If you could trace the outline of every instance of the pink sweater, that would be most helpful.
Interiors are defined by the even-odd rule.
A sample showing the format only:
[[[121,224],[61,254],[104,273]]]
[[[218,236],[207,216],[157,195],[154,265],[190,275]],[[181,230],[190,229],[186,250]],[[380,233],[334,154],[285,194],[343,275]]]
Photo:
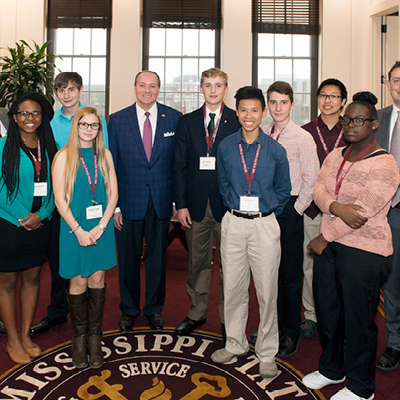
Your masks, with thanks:
[[[400,183],[400,176],[397,164],[393,156],[389,154],[377,155],[354,163],[343,181],[337,201],[342,204],[358,204],[366,211],[359,213],[369,219],[360,229],[352,229],[338,217],[331,217],[329,209],[330,204],[336,200],[335,189],[337,172],[343,159],[342,153],[343,147],[329,153],[322,166],[314,190],[314,200],[323,213],[321,232],[328,242],[337,242],[347,246],[386,256],[392,255],[393,251],[391,230],[387,220],[387,215],[391,205],[391,201]],[[344,172],[352,163],[347,161],[343,168]]]

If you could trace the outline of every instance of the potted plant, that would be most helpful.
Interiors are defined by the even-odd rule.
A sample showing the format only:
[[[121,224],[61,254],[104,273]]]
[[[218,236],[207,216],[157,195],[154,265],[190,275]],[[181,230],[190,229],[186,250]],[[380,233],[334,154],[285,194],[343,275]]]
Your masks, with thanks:
[[[53,68],[57,68],[54,63],[47,61],[47,58],[57,57],[53,54],[46,54],[46,49],[49,43],[48,41],[40,47],[34,40],[34,49],[25,42],[27,41],[21,40],[21,44],[17,43],[15,48],[5,47],[9,52],[9,56],[0,57],[0,107],[9,107],[17,98],[20,94],[30,91],[45,93],[52,105],[54,102],[51,75]],[[27,47],[30,51],[29,55],[25,53]]]

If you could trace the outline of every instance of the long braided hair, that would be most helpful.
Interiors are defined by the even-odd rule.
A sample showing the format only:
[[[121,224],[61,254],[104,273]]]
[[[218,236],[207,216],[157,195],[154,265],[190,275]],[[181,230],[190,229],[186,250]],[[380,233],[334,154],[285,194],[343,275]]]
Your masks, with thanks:
[[[42,113],[42,122],[37,131],[42,151],[42,165],[40,175],[40,182],[46,182],[49,174],[52,172],[48,170],[47,160],[48,158],[50,167],[57,151],[57,147],[54,138],[52,130],[50,125],[50,121],[53,117],[54,111],[47,99],[42,94],[34,92],[29,92],[21,95],[17,99],[11,106],[8,115],[10,119],[10,123],[8,128],[6,142],[3,150],[1,172],[1,179],[3,182],[1,189],[6,185],[7,197],[12,204],[18,192],[19,188],[20,149],[23,144],[18,126],[14,119],[19,109],[21,103],[29,100],[34,101],[40,105]]]

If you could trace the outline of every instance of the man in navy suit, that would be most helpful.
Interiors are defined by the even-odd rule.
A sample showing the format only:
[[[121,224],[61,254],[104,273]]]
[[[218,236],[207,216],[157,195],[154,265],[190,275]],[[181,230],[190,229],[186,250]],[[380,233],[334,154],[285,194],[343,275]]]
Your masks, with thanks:
[[[176,335],[190,335],[195,328],[205,323],[209,302],[212,265],[213,237],[220,256],[221,220],[226,210],[219,192],[216,165],[216,157],[219,143],[229,135],[237,131],[240,127],[235,111],[224,105],[223,100],[224,96],[228,91],[228,77],[226,73],[217,68],[212,68],[201,73],[200,92],[204,97],[205,102],[201,108],[180,118],[177,129],[176,136],[174,158],[174,192],[179,221],[185,228],[189,254],[187,289],[191,302],[189,312],[184,321],[175,328]],[[222,273],[222,269],[220,264],[219,269],[220,280],[219,295],[219,315],[222,326],[222,332],[224,337],[224,303]]]
[[[391,371],[397,368],[400,360],[400,203],[392,205],[388,215],[388,221],[392,230],[393,244],[394,251],[392,261],[392,267],[387,279],[383,286],[385,302],[385,322],[387,347],[379,357],[376,365],[380,369],[386,371]],[[397,61],[388,73],[387,87],[393,99],[393,105],[382,109],[378,111],[379,128],[375,136],[376,141],[385,149],[394,155],[399,166],[399,152],[395,152],[391,145],[396,123],[400,124],[400,99],[400,61]]]
[[[140,266],[144,237],[146,248],[146,293],[143,311],[148,318],[150,329],[161,330],[164,324],[161,314],[165,298],[165,279],[166,255],[170,218],[172,214],[173,195],[172,182],[172,162],[176,127],[181,113],[156,101],[160,91],[160,78],[156,73],[149,71],[142,71],[135,77],[134,88],[137,99],[136,103],[110,116],[109,123],[109,142],[115,165],[118,183],[119,195],[118,207],[114,215],[114,221],[118,248],[120,292],[121,298],[120,307],[122,314],[119,325],[120,331],[128,331],[133,328],[134,320],[140,313]]]

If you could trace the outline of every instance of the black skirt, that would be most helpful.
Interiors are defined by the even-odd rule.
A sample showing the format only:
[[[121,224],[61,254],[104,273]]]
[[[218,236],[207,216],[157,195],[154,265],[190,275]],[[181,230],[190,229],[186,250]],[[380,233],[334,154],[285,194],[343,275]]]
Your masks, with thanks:
[[[0,218],[0,230],[1,234],[0,243],[0,272],[15,272],[24,270],[41,265],[45,262],[50,238],[51,226],[50,221],[46,219],[42,221],[43,225],[40,229],[29,231],[22,227],[18,227],[4,219]]]

